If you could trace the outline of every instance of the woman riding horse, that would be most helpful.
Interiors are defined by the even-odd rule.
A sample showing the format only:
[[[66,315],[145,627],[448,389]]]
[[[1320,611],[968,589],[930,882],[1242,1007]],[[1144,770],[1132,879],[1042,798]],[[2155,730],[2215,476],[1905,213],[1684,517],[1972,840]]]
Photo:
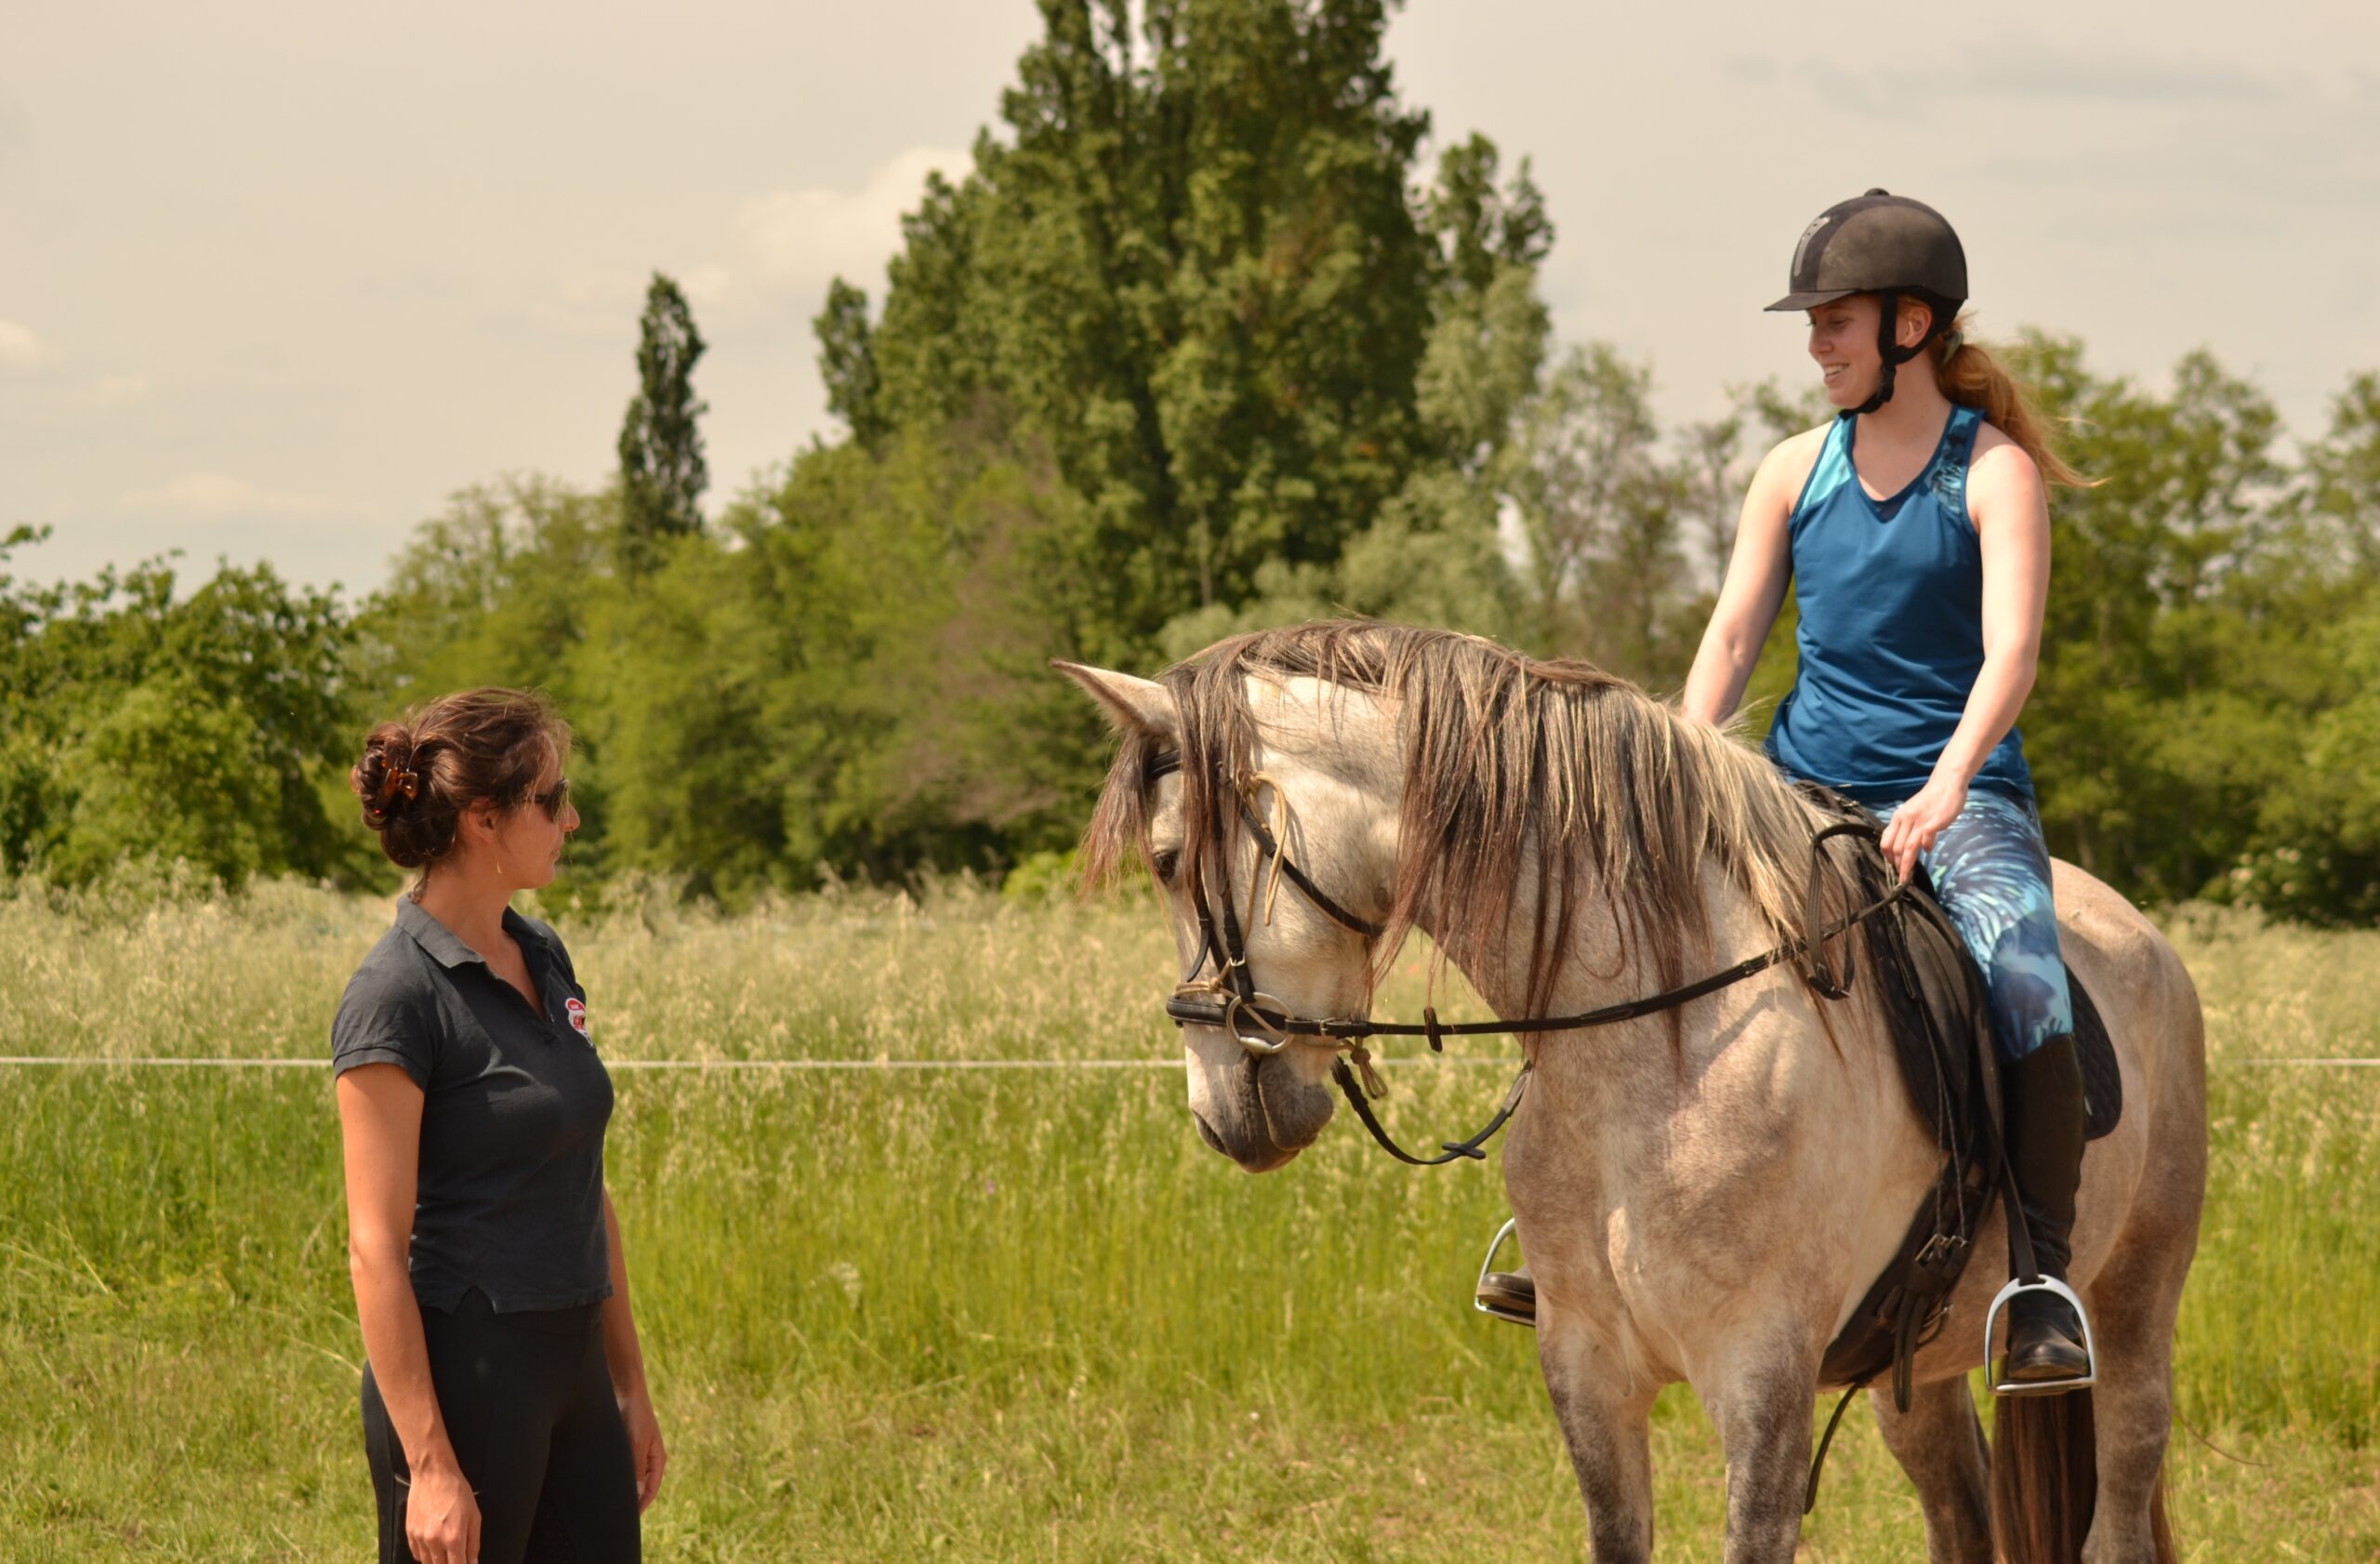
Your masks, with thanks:
[[[1717,726],[1734,713],[1791,582],[1799,595],[1797,682],[1776,713],[1765,751],[1786,773],[1852,797],[1886,821],[1882,846],[1905,878],[1919,860],[1985,974],[2005,1086],[2007,1148],[2041,1271],[2064,1280],[2085,1129],[2085,1103],[2043,835],[2016,720],[2036,676],[2051,545],[2044,484],[2082,481],[2049,447],[2041,420],[2008,374],[1962,331],[1967,280],[1963,246],[1949,223],[1926,205],[1874,190],[1831,206],[1804,231],[1792,260],[1790,292],[1768,309],[1807,311],[1810,351],[1838,418],[1777,445],[1761,463],[1747,494],[1730,567],[1682,697],[1686,715]],[[2008,1357],[1995,1383],[2052,1391],[2083,1381],[2091,1368],[2076,1307],[2057,1292],[2027,1289],[2012,1298]],[[1492,1279],[1482,1299],[1526,1315],[1528,1286],[1519,1277]]]

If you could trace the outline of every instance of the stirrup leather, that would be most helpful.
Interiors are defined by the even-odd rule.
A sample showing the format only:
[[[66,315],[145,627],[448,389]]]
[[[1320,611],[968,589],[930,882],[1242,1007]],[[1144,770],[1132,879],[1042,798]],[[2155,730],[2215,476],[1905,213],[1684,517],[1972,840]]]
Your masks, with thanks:
[[[1533,1313],[1523,1313],[1514,1308],[1490,1302],[1485,1293],[1488,1279],[1493,1271],[1496,1256],[1506,1241],[1514,1235],[1517,1219],[1508,1218],[1494,1235],[1481,1266],[1474,1288],[1474,1305],[1476,1311],[1499,1319],[1531,1328],[1536,1324]]]
[[[2016,1297],[2030,1292],[2047,1292],[2063,1298],[2071,1306],[2082,1329],[2083,1349],[2087,1365],[2082,1375],[2057,1380],[2022,1381],[2006,1378],[2002,1371],[1992,1372],[1990,1388],[1996,1396],[2046,1395],[2090,1387],[2096,1383],[2097,1364],[2096,1344],[2087,1310],[2079,1296],[2066,1282],[2045,1275],[2032,1281],[2014,1278],[1994,1296],[1987,1314],[1984,1345],[1986,1365],[1990,1365],[1995,1329],[2003,1307]]]

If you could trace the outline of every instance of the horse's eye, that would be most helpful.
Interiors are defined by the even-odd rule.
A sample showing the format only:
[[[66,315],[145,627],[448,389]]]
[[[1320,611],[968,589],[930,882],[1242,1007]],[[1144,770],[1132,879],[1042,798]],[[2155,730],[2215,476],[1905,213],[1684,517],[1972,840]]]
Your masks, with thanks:
[[[1171,850],[1161,850],[1153,855],[1154,870],[1160,881],[1170,884],[1173,879],[1178,864],[1178,854]]]

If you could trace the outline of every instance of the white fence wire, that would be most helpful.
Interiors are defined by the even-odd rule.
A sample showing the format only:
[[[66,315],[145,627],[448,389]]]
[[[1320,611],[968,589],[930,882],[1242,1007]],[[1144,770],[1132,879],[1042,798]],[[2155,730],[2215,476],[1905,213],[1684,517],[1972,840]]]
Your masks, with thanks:
[[[1039,1071],[1182,1069],[1182,1059],[787,1059],[779,1058],[658,1059],[608,1058],[604,1061],[610,1070],[836,1072],[896,1071]],[[328,1057],[119,1057],[56,1055],[0,1055],[0,1067],[121,1068],[326,1069]],[[2380,1068],[2380,1057],[2268,1057],[2210,1060],[2213,1067],[2294,1067]],[[1376,1057],[1373,1064],[1391,1067],[1425,1065],[1511,1067],[1521,1062],[1517,1056],[1437,1058],[1421,1057]]]

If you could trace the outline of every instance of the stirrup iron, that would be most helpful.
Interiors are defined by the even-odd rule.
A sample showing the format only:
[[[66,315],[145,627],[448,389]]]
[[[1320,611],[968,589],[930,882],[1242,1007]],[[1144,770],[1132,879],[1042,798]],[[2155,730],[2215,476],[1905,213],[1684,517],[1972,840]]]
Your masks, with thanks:
[[[2014,1278],[1996,1293],[1987,1313],[1984,1345],[1987,1372],[1990,1373],[1990,1389],[1996,1397],[2047,1395],[2091,1387],[2096,1383],[2097,1363],[2096,1343],[2088,1313],[2078,1294],[2066,1282],[2044,1275],[2032,1282]],[[2048,1292],[2068,1301],[2081,1325],[2087,1366],[2082,1375],[2056,1380],[2022,1381],[2003,1378],[1990,1370],[1994,1331],[2003,1309],[2013,1299],[2027,1292]]]
[[[1477,1312],[1534,1329],[1536,1323],[1533,1314],[1523,1314],[1514,1309],[1490,1303],[1481,1296],[1481,1292],[1493,1270],[1497,1254],[1507,1240],[1514,1236],[1517,1218],[1508,1218],[1497,1231],[1483,1260],[1474,1287],[1474,1306]]]

